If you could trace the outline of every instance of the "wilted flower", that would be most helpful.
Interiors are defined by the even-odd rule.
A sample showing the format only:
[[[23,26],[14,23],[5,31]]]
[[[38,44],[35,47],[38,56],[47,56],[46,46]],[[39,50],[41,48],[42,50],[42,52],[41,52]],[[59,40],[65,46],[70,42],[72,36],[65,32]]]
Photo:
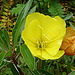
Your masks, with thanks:
[[[65,55],[75,55],[75,29],[71,27],[68,27],[66,30],[66,34],[63,40],[63,42],[60,49],[63,49],[65,51]]]
[[[53,18],[49,17],[51,16],[46,15],[46,16],[42,14],[38,13],[31,13],[33,14],[29,14],[26,19],[25,29],[24,29],[22,33],[22,37],[25,42],[25,43],[28,47],[33,55],[34,56],[35,56],[43,60],[48,59],[57,59],[61,57],[64,53],[64,50],[62,50],[60,51],[59,49],[61,45],[63,38],[65,34],[66,30],[65,25],[66,27],[65,21],[58,16],[57,16]]]

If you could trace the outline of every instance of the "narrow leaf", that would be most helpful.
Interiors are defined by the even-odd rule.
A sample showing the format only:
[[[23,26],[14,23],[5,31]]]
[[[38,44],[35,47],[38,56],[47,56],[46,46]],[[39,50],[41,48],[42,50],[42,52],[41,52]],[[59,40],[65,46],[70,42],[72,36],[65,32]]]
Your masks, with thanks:
[[[4,29],[4,35],[7,42],[9,49],[10,47],[10,40],[9,35],[6,29]]]
[[[52,75],[52,74],[44,70],[40,69],[38,69],[38,73],[39,72],[42,74],[48,75]]]
[[[24,44],[22,44],[20,50],[24,60],[28,66],[31,70],[34,70],[34,58],[31,53],[27,46]]]
[[[6,53],[5,52],[1,52],[0,55],[0,65],[1,65],[4,59]]]
[[[7,42],[4,35],[3,31],[0,29],[0,49],[4,50],[8,50],[9,49],[8,46]]]
[[[6,51],[7,50],[5,46],[2,46],[4,45],[0,43],[0,49],[4,51]]]
[[[75,71],[73,71],[68,74],[69,75],[75,75]]]
[[[3,38],[0,36],[0,46],[2,46],[3,48],[5,47],[6,48],[6,51],[8,49],[5,38]],[[4,46],[4,47],[3,46]]]
[[[70,26],[75,29],[75,25],[74,27],[71,22],[69,22]]]
[[[19,24],[22,20],[25,16],[26,17],[27,14],[29,10],[32,3],[32,0],[29,0],[25,6],[23,8],[20,13],[18,17],[15,25],[12,32],[12,34],[13,42],[14,48],[17,42],[14,42],[17,40],[16,37],[17,39],[16,34],[18,34],[19,35],[16,30],[17,30],[17,29],[20,24]],[[19,32],[19,31],[18,30],[18,32]]]
[[[6,63],[7,62],[3,62],[0,66],[0,70],[3,68]]]
[[[32,70],[29,69],[29,70],[31,74],[32,75],[42,75],[36,70],[32,71]]]
[[[71,14],[68,14],[64,19],[65,21],[69,19],[73,16],[72,12]]]
[[[14,42],[14,46],[15,48],[18,38],[18,37],[22,36],[20,35],[23,25],[23,24],[25,20],[25,18],[23,18],[21,22],[19,24],[18,28],[17,28],[15,33],[16,35],[17,36],[13,39],[15,40]]]
[[[12,51],[7,51],[5,57],[7,56],[11,56],[12,55]]]
[[[36,10],[36,6],[34,7],[30,10],[28,14],[34,13]]]
[[[19,75],[19,74],[15,66],[11,63],[9,63],[10,68],[13,74],[14,75]]]

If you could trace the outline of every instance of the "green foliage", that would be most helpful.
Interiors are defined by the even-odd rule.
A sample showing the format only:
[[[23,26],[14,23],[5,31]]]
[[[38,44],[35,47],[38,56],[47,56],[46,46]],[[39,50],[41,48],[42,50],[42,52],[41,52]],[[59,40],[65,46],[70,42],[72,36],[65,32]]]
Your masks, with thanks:
[[[5,52],[0,50],[1,51],[0,56],[0,66],[4,60],[5,57],[10,56],[11,56],[12,52],[10,51],[5,51]]]
[[[66,15],[64,19],[65,20],[66,20],[70,19],[73,15],[73,13]]]
[[[7,40],[8,48],[10,48],[10,40],[9,35],[6,29],[4,29],[4,34],[6,42]]]
[[[10,41],[9,36],[7,30],[4,29],[3,32],[0,28],[0,52],[1,50],[0,57],[0,65],[1,65],[3,61],[6,56],[10,56],[12,53],[10,49]]]
[[[1,61],[0,64],[2,64],[2,61],[4,61],[4,62],[12,62],[4,59],[6,57],[9,56],[11,54],[11,51],[8,51],[13,49],[13,52],[14,52],[14,49],[17,43],[17,39],[19,42],[20,40],[18,40],[18,37],[19,37],[19,32],[20,34],[20,35],[23,29],[25,24],[25,19],[27,15],[27,12],[29,14],[35,12],[36,9],[36,6],[31,9],[30,12],[28,12],[30,8],[32,2],[32,0],[29,0],[28,3],[26,5],[25,4],[19,15],[19,16],[14,27],[14,26],[13,33],[12,33],[13,40],[15,43],[13,44],[13,47],[10,46],[10,39],[9,39],[9,36],[6,30],[4,29],[3,31],[0,29],[0,34],[2,35],[0,36],[1,40],[0,40],[0,45],[2,45],[0,46],[0,49],[2,49],[0,55],[1,55],[1,58],[0,59],[1,59]],[[16,71],[16,69],[18,70],[18,68],[16,64],[13,65],[12,63],[10,63],[11,64],[10,67],[13,74],[15,74],[15,72],[17,73]],[[10,57],[12,58],[13,62],[17,60],[14,60],[14,57],[13,56]],[[30,68],[33,69],[33,67],[30,67],[30,66],[32,66],[32,64],[30,65],[27,63]],[[5,52],[2,52],[2,50],[4,50]],[[26,56],[29,57],[29,55]],[[18,47],[17,49],[19,49]],[[27,62],[27,60],[25,62]],[[16,35],[14,36],[14,35]],[[11,49],[11,48],[13,48]],[[14,66],[15,65],[15,67]],[[13,66],[11,67],[11,66]],[[14,68],[12,69],[12,68]],[[15,33],[15,34],[14,34]],[[21,38],[21,37],[20,38]],[[23,49],[22,49],[23,50]],[[23,54],[23,53],[22,53]],[[16,57],[17,58],[17,57]],[[16,69],[15,69],[16,68]],[[14,70],[14,71],[13,71]]]
[[[13,63],[9,63],[10,68],[13,74],[14,75],[19,75],[19,73],[17,69],[16,67],[15,69],[15,65]]]
[[[32,75],[42,75],[38,72],[40,71],[34,70],[35,71],[29,70],[31,74]]]
[[[67,75],[75,75],[75,71],[72,71],[72,72]]]
[[[17,16],[25,5],[26,4],[17,4],[16,7],[12,8],[10,12],[10,14],[11,12],[13,16],[15,13],[15,16]]]
[[[19,15],[17,19],[16,23],[12,32],[13,42],[13,47],[15,48],[17,41],[18,37],[19,37],[24,27],[25,23],[25,19],[27,14],[32,2],[32,0],[29,0],[27,4],[24,6]]]
[[[3,61],[5,56],[5,52],[1,52],[0,55],[0,65],[1,65]]]
[[[31,53],[30,51],[25,44],[22,44],[21,47],[21,53],[23,57],[24,60],[31,70],[34,70],[34,65],[35,67],[34,63],[35,65],[34,60],[34,58]]]
[[[52,74],[44,70],[40,69],[37,70],[42,74],[51,75],[52,75]]]
[[[48,10],[51,14],[53,17],[59,15],[57,16],[64,17],[63,13],[64,15],[64,10],[62,6],[60,4],[59,5],[57,1],[53,0],[51,0],[51,3],[49,5],[49,9]]]
[[[75,26],[71,23],[73,22],[69,22],[70,26],[75,29]]]
[[[8,33],[4,28],[3,32],[0,28],[0,49],[1,49],[5,51],[5,50],[8,51],[10,47],[10,41]]]

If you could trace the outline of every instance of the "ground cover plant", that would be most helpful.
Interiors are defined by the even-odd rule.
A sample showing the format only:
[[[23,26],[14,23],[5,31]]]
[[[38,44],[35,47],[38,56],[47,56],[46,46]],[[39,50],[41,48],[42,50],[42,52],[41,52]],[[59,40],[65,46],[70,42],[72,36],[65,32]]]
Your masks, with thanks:
[[[75,75],[75,12],[74,14],[75,8],[75,0],[0,0],[0,75]]]

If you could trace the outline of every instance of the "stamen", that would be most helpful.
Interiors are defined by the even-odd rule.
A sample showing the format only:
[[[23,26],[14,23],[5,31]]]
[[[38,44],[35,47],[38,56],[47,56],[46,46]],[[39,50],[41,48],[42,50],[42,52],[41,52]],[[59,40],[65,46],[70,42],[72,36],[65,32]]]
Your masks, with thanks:
[[[37,41],[37,45],[39,49],[44,50],[46,47],[46,43],[48,42],[42,41],[44,42],[40,41]]]
[[[49,37],[45,34],[43,34],[48,40],[49,42]],[[50,39],[51,41],[51,38]]]

